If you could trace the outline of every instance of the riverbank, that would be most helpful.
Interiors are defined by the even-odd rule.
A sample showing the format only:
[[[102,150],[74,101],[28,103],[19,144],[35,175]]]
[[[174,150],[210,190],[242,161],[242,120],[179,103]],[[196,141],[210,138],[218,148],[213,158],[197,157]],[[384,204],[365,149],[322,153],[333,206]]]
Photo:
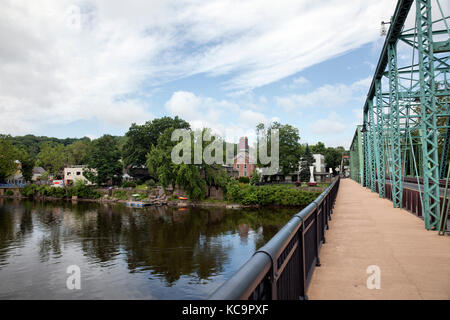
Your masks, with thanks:
[[[167,194],[159,187],[142,190],[136,188],[104,189],[95,189],[87,186],[62,188],[30,185],[13,194],[5,194],[0,196],[2,198],[25,199],[32,199],[42,201],[58,201],[110,203],[126,203],[132,201],[139,201],[151,206],[158,206],[166,205],[170,207],[202,207],[206,208],[211,207],[234,209],[247,208],[278,207],[302,207],[308,205],[326,188],[326,184],[315,187],[297,187],[294,185],[275,185],[255,186],[247,184],[232,183],[227,186],[227,191],[223,197],[219,199],[215,198],[209,198],[201,200],[181,200],[175,195]]]

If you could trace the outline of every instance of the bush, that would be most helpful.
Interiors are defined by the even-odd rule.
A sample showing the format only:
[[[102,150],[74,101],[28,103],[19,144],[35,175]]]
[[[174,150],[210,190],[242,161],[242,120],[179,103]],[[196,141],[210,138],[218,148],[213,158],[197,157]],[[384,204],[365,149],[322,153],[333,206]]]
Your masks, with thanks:
[[[82,180],[77,180],[75,184],[67,194],[71,193],[69,194],[72,196],[77,196],[81,198],[92,199],[97,199],[101,197],[101,194],[85,184]]]
[[[5,194],[8,196],[13,196],[14,194],[15,193],[11,190],[7,190]]]
[[[136,187],[136,183],[135,182],[127,181],[125,182],[120,186],[123,188],[134,188]]]
[[[251,180],[247,177],[239,177],[239,182],[244,183],[249,183],[250,181]]]
[[[114,190],[112,194],[113,197],[121,200],[126,200],[128,199],[128,195],[126,191],[124,190]]]
[[[263,186],[241,185],[236,181],[231,181],[227,186],[227,192],[226,196],[227,200],[246,205],[272,205],[295,206],[305,206],[312,202],[321,192],[317,192],[307,191],[286,186],[272,186],[274,185]]]
[[[148,180],[144,183],[150,188],[152,188],[156,185],[155,180],[151,179]]]
[[[21,194],[26,197],[32,197],[34,194],[36,190],[37,186],[33,184],[29,185],[27,185],[23,188],[21,190]]]

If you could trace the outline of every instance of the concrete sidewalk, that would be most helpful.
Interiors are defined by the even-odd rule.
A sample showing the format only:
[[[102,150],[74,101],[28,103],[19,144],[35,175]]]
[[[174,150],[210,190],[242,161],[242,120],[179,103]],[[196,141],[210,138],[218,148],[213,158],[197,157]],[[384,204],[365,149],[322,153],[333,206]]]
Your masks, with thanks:
[[[307,294],[310,300],[319,299],[450,299],[450,236],[438,236],[437,231],[427,231],[422,220],[403,209],[394,208],[391,201],[379,198],[378,193],[373,193],[350,179],[341,179],[339,190],[332,218],[329,222],[330,229],[326,233],[326,242],[320,252],[321,267],[315,269]],[[381,289],[368,289],[366,283],[371,274],[365,272],[370,265],[377,265],[380,269]]]

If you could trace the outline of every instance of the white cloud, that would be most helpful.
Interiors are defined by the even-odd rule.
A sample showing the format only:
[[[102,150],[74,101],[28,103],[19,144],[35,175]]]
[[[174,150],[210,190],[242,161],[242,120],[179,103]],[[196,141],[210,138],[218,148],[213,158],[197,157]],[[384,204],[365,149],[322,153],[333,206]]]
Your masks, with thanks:
[[[344,132],[347,127],[343,122],[343,119],[335,112],[331,112],[328,117],[324,119],[320,119],[311,123],[310,128],[311,131],[317,134],[336,134]]]
[[[327,107],[336,107],[343,106],[350,101],[354,100],[363,102],[366,94],[371,82],[372,77],[368,77],[357,81],[349,85],[341,84],[336,84],[332,85],[328,84],[322,86],[310,92],[303,94],[293,94],[281,97],[276,97],[275,100],[277,105],[287,111],[291,111],[295,109],[312,107],[316,108]]]
[[[216,1],[181,0],[176,2],[144,1],[115,1],[99,0],[84,2],[42,0],[38,2],[14,0],[3,0],[0,16],[0,128],[11,133],[21,133],[54,123],[63,124],[78,120],[95,119],[118,127],[127,127],[130,121],[145,121],[154,116],[147,102],[132,96],[142,96],[142,85],[159,86],[168,81],[202,73],[208,76],[229,75],[223,87],[241,92],[276,81],[308,67],[378,38],[379,21],[392,13],[395,3],[388,0],[357,0],[350,2],[334,0],[321,3],[312,0],[296,1],[269,1],[253,0],[238,2],[230,0]],[[75,11],[67,12],[75,4],[79,4],[81,16]]]
[[[261,122],[266,124],[278,120],[278,118],[274,118],[268,119],[263,113],[241,106],[234,102],[226,100],[217,100],[209,97],[199,96],[191,92],[183,91],[176,91],[165,104],[165,109],[173,116],[178,116],[188,121],[193,129],[199,129],[207,127],[218,133],[229,141],[237,142],[240,136],[248,136],[250,141],[254,139],[256,125]]]

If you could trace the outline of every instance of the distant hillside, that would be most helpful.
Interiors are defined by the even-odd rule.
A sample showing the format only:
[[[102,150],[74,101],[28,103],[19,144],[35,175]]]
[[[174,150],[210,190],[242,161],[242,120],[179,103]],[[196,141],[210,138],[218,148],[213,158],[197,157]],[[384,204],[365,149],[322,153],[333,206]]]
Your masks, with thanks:
[[[52,137],[42,136],[26,135],[24,136],[19,136],[11,137],[11,142],[12,140],[13,145],[20,147],[24,147],[29,153],[33,158],[40,152],[40,148],[43,143],[49,143],[54,145],[61,144],[66,146],[80,140],[84,140],[88,142],[91,140],[87,137],[81,138],[69,138],[61,139]]]

